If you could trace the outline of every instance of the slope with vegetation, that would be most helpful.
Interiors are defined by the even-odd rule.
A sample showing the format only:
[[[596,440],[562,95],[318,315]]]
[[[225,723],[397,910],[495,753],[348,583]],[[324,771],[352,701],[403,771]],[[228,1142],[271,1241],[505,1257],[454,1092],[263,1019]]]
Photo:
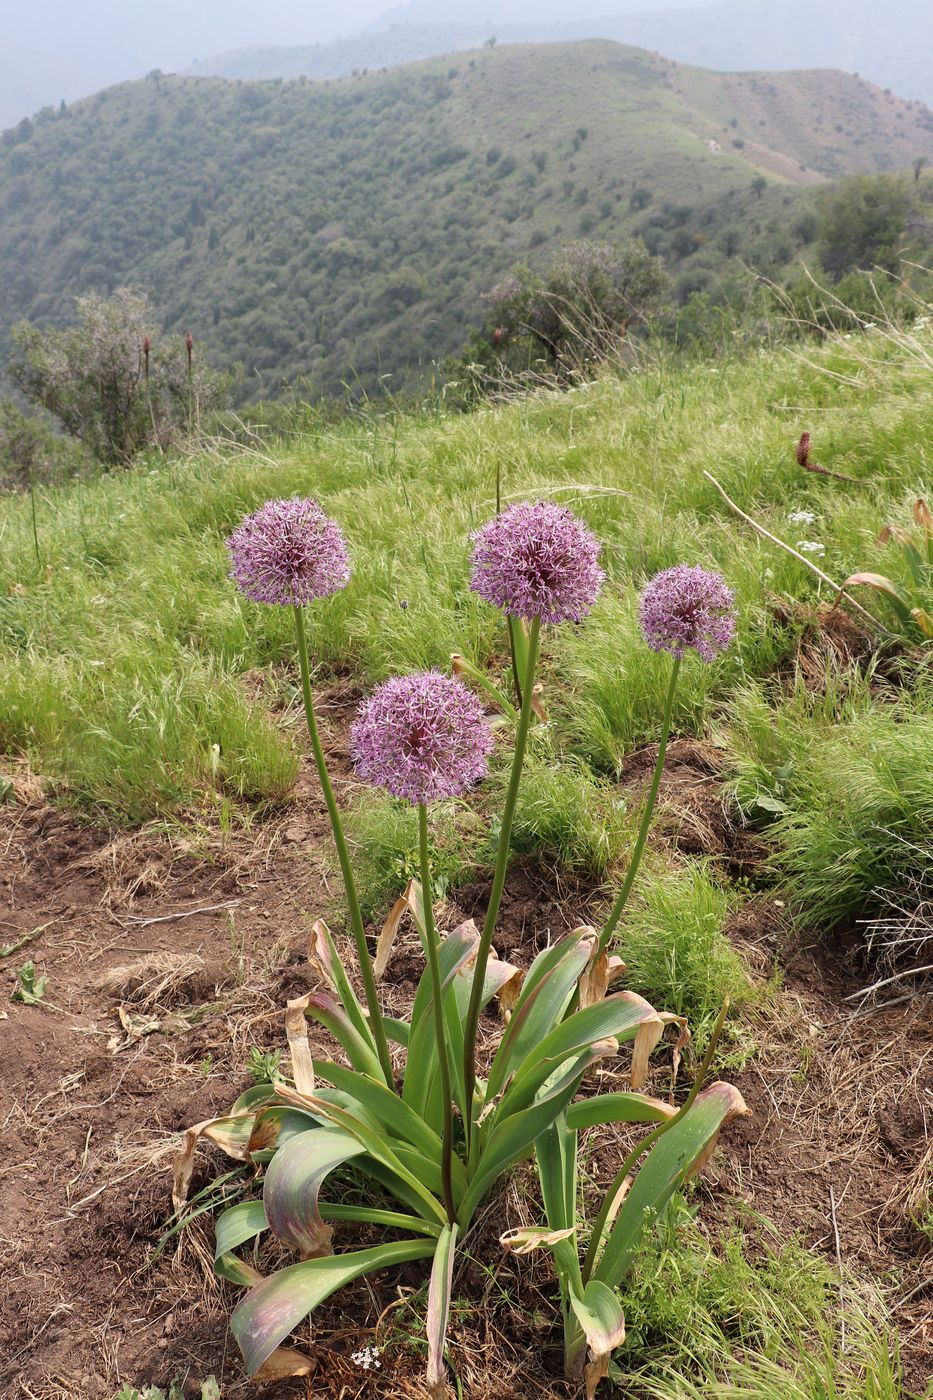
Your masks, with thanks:
[[[192,73],[233,78],[331,77],[477,47],[494,36],[501,43],[562,42],[599,38],[659,51],[681,62],[719,70],[840,69],[861,74],[874,83],[920,101],[933,102],[933,84],[928,56],[933,44],[933,13],[925,0],[895,0],[881,8],[872,0],[715,0],[693,6],[646,4],[630,0],[629,13],[605,13],[567,19],[568,7],[557,6],[546,15],[537,7],[499,6],[483,24],[464,22],[461,4],[404,5],[388,13],[380,25],[344,40],[298,47],[256,47],[214,55],[193,65]]]
[[[806,563],[835,579],[874,566],[910,591],[914,561],[895,539],[874,543],[883,523],[903,525],[933,554],[933,541],[913,503],[931,488],[921,471],[933,422],[933,337],[923,323],[907,334],[889,327],[802,353],[797,349],[601,377],[570,394],[544,393],[468,416],[378,414],[332,426],[310,415],[298,435],[253,452],[143,459],[127,471],[4,501],[0,592],[0,747],[11,796],[36,804],[36,790],[95,823],[158,824],[76,861],[67,825],[61,879],[119,869],[129,893],[115,909],[120,950],[166,928],[146,897],[147,882],[173,878],[176,952],[223,945],[236,973],[168,1023],[164,940],[156,1004],[134,980],[122,1013],[133,1060],[111,1047],[94,1098],[122,1103],[127,1136],[157,1109],[174,1126],[224,1106],[252,1071],[260,1080],[280,1039],[275,1007],[302,992],[307,913],[343,920],[323,881],[308,888],[308,861],[326,863],[303,775],[290,611],[243,604],[226,578],[225,536],[266,498],[312,492],[346,529],[354,566],[349,588],[309,611],[309,637],[331,754],[345,764],[347,717],[360,693],[391,673],[449,664],[454,649],[495,682],[507,684],[508,652],[499,615],[466,588],[470,531],[493,512],[496,494],[565,501],[602,539],[607,586],[583,626],[548,630],[542,663],[548,726],[536,726],[516,826],[506,953],[517,960],[600,908],[623,869],[653,756],[670,665],[638,638],[638,590],[657,571],[682,560],[721,570],[736,595],[740,621],[734,646],[711,666],[684,661],[660,819],[618,940],[632,989],[689,1017],[701,1047],[726,993],[736,1007],[719,1059],[756,1107],[755,1119],[723,1140],[721,1166],[668,1210],[624,1290],[629,1333],[601,1395],[795,1397],[899,1399],[921,1393],[931,1211],[924,1071],[933,1049],[905,970],[928,962],[933,794],[930,667],[921,632],[879,592],[862,595],[868,614],[832,610],[833,591]],[[126,1339],[140,1382],[169,1383],[171,1362],[245,1393],[217,1326],[218,1301],[180,1283],[183,1260],[204,1257],[196,1218],[186,1225],[180,1253],[141,1278],[141,1236],[154,1243],[166,1228],[149,1139],[82,1192],[131,1180],[101,1256],[135,1274],[136,1286],[70,1311],[23,1366],[35,1392],[49,1364],[71,1376],[70,1336],[87,1356],[99,1317],[158,1317]],[[496,1202],[495,1229],[470,1236],[451,1323],[470,1393],[490,1398],[524,1382],[556,1395],[548,1261],[508,1261],[495,1240],[502,1227],[537,1219],[533,1182],[520,1175]],[[316,1324],[317,1389],[335,1395],[355,1377],[346,1342],[364,1332],[380,1347],[382,1379],[403,1389],[424,1365],[417,1338],[426,1297],[355,1290]],[[475,914],[485,900],[510,739],[504,726],[488,784],[432,811],[431,836],[450,918]],[[374,931],[413,870],[412,810],[341,780]],[[35,961],[24,995],[68,996],[110,1012],[54,940],[78,937],[68,906],[46,933],[27,902]],[[869,936],[883,930],[904,1003],[853,1022],[842,998],[879,976]],[[35,1212],[51,1183],[27,1122],[9,1175],[27,1173]],[[55,813],[9,811],[13,849],[38,820],[43,862],[53,850]],[[63,1031],[49,1048],[34,1034],[59,1083],[81,1038]],[[704,471],[796,554],[737,522]],[[75,1162],[111,1140],[75,1113]],[[404,999],[411,943],[384,982],[386,995]],[[584,1157],[584,1185],[610,1180],[619,1160]],[[53,1011],[19,1000],[10,1022],[40,1028]],[[149,858],[167,836],[178,868],[162,878]],[[130,1102],[117,1077],[140,1064],[150,1076]],[[271,869],[285,854],[287,876],[268,924]],[[219,1206],[230,1181],[206,1187],[197,1207]],[[813,461],[794,447],[803,427],[813,427]],[[47,879],[16,898],[47,900]],[[77,1221],[84,1249],[98,1214]],[[175,1334],[161,1333],[166,1307],[175,1308]],[[100,1231],[118,1207],[109,1193]]]
[[[243,83],[159,77],[109,90],[60,113],[49,109],[7,135],[0,147],[0,347],[21,316],[47,326],[68,318],[76,294],[135,284],[148,291],[166,330],[193,331],[217,364],[245,366],[242,398],[267,396],[303,377],[310,393],[393,386],[455,351],[485,314],[481,295],[519,259],[540,263],[574,236],[617,239],[638,231],[667,261],[678,300],[714,284],[743,260],[776,275],[813,236],[805,212],[828,175],[900,167],[933,156],[933,128],[921,112],[841,74],[802,75],[721,76],[681,67],[654,55],[599,42],[497,50],[334,83]]]

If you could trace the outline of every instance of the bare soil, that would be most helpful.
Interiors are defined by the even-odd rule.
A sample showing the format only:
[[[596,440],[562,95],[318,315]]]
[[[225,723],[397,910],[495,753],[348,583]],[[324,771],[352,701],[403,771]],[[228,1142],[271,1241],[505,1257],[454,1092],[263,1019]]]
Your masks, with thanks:
[[[284,1000],[314,985],[306,959],[309,920],[340,908],[322,804],[307,772],[287,809],[243,834],[224,837],[214,829],[116,834],[79,824],[38,797],[0,809],[0,949],[45,926],[19,950],[0,958],[0,1033],[4,1268],[0,1277],[0,1394],[39,1400],[110,1400],[124,1380],[143,1387],[185,1377],[188,1396],[212,1373],[226,1398],[252,1395],[226,1324],[236,1291],[212,1278],[210,1214],[154,1255],[170,1217],[170,1161],[180,1129],[225,1110],[250,1081],[244,1069],[249,1048],[281,1048]],[[764,1047],[736,1079],[755,1116],[730,1126],[704,1182],[704,1218],[727,1224],[741,1203],[833,1260],[838,1259],[862,1277],[891,1284],[909,1379],[919,1387],[931,1371],[933,1259],[910,1219],[930,1165],[933,1116],[933,1028],[924,998],[855,1016],[844,998],[869,980],[845,942],[800,948],[784,908],[761,894],[748,902],[729,932],[763,972],[782,966],[786,990],[764,1032]],[[548,1265],[502,1257],[494,1240],[529,1210],[520,1174],[477,1227],[480,1244],[461,1264],[464,1293],[476,1298],[475,1311],[454,1317],[450,1338],[468,1397],[563,1396]],[[419,1391],[417,1350],[417,1310],[406,1302],[423,1280],[416,1266],[407,1273],[363,1282],[318,1312],[313,1333],[316,1375],[272,1385],[262,1393],[277,1397],[417,1396]],[[758,838],[733,828],[719,793],[719,755],[706,745],[673,744],[658,840],[715,858],[727,873],[750,878],[763,849]],[[504,904],[499,953],[525,965],[543,943],[593,913],[595,893],[524,864],[512,870]],[[386,999],[400,1007],[410,998],[419,967],[403,939],[390,967]],[[27,957],[50,979],[42,1007],[9,1000]],[[479,881],[452,894],[448,919],[482,915],[489,886]],[[347,783],[344,695],[335,700],[328,739],[343,786]],[[374,1340],[384,1346],[381,1369],[365,1373],[350,1357]],[[654,750],[631,759],[623,780],[637,787],[650,771]],[[205,1149],[193,1189],[207,1185],[221,1161]]]

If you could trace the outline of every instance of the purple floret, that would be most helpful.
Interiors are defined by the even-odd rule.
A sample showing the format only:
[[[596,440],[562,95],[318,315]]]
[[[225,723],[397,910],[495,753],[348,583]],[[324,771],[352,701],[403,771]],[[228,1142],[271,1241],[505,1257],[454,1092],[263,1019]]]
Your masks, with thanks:
[[[512,617],[537,618],[546,623],[579,622],[592,608],[605,575],[598,563],[600,544],[586,525],[566,509],[551,502],[519,503],[510,507],[481,528],[473,537],[471,589]]]
[[[461,795],[486,775],[488,757],[494,742],[478,699],[461,680],[434,671],[389,679],[361,707],[350,733],[351,754],[357,774],[364,780],[414,804]]]
[[[349,556],[341,528],[311,499],[294,497],[290,499],[268,501],[259,510],[245,518],[226,542],[231,564],[230,576],[245,596],[255,602],[277,605],[302,605],[337,592],[346,586],[350,576]]]
[[[710,662],[728,647],[735,633],[736,621],[733,594],[720,575],[701,568],[681,564],[659,573],[647,585],[641,597],[640,622],[646,642],[655,652],[666,651],[680,659],[688,648],[694,648],[705,662]]]

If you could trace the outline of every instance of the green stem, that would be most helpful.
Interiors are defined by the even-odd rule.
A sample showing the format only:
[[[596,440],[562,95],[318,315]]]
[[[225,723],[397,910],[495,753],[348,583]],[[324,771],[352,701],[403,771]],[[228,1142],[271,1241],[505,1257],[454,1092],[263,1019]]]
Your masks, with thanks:
[[[35,486],[32,468],[30,466],[29,471],[29,486],[31,502],[32,527],[37,567],[41,572],[42,563],[38,536],[35,493]]]
[[[418,803],[419,843],[423,909],[428,959],[432,984],[436,1040],[441,1087],[443,1121],[441,1174],[444,1203],[451,1223],[456,1221],[457,1215],[453,1196],[451,1166],[452,1152],[452,1102],[449,1058],[444,1016],[443,991],[438,953],[439,941],[433,911],[433,885],[429,853],[427,811],[425,803]]]
[[[666,699],[657,761],[634,849],[632,853],[625,879],[599,939],[599,951],[603,952],[616,928],[629,898],[641,861],[648,835],[661,781],[670,730],[675,692],[681,664],[681,658],[675,658]]]
[[[351,927],[356,946],[369,1014],[370,1026],[387,1086],[393,1088],[394,1078],[389,1050],[361,911],[355,885],[349,852],[317,726],[313,703],[303,610],[295,605],[294,611],[305,713],[315,762],[329,816],[347,897]]]
[[[472,1108],[475,1085],[475,1046],[488,958],[504,886],[508,862],[511,833],[525,752],[532,716],[532,698],[540,635],[540,619],[535,617],[529,628],[527,671],[523,687],[522,703],[516,735],[514,756],[498,841],[497,855],[492,889],[478,948],[464,1033],[464,1104],[468,1145],[472,1134]]]
[[[688,1096],[678,1112],[666,1120],[644,1138],[626,1158],[605,1195],[592,1232],[583,1267],[583,1277],[584,1285],[588,1282],[596,1262],[610,1209],[627,1177],[640,1157],[661,1137],[673,1127],[689,1110],[703,1086],[719,1041],[730,1005],[730,999],[726,997],[712,1032],[708,1046]]]

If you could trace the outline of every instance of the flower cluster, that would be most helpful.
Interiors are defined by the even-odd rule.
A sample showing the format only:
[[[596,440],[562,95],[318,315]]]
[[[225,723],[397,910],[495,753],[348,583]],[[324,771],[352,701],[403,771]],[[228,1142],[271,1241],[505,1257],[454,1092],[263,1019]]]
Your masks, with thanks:
[[[493,740],[478,699],[461,680],[434,671],[389,679],[362,705],[351,730],[351,754],[359,777],[415,804],[461,794],[485,776]]]
[[[230,575],[246,598],[259,603],[299,606],[334,593],[346,586],[350,575],[347,547],[340,526],[327,516],[312,499],[296,498],[269,501],[243,521],[227,542],[231,565]]]
[[[380,1356],[382,1351],[378,1346],[368,1345],[350,1355],[352,1362],[361,1369],[367,1371],[381,1368]]]
[[[511,506],[474,534],[471,589],[509,615],[549,623],[582,620],[596,600],[604,575],[598,563],[600,545],[592,532],[569,511],[550,502],[521,503]]]
[[[646,642],[656,652],[667,651],[680,659],[688,648],[693,648],[708,663],[729,646],[735,631],[735,612],[732,592],[719,575],[694,566],[678,565],[662,572],[653,578],[641,595],[640,622]]]

